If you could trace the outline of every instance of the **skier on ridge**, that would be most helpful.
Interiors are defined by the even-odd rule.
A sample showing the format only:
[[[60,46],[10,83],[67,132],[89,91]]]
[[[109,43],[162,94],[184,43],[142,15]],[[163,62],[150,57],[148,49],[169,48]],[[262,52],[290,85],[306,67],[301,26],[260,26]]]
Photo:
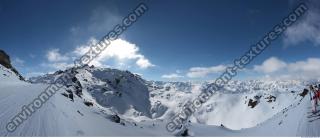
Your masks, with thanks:
[[[315,94],[317,102],[320,102],[320,85],[319,83],[317,91],[315,91]],[[317,105],[318,105],[318,104],[317,103]]]
[[[310,93],[309,93],[312,106],[312,112],[315,113],[317,112],[317,108],[316,110],[317,105],[317,101],[316,92],[313,86],[311,84],[309,88],[310,88]]]

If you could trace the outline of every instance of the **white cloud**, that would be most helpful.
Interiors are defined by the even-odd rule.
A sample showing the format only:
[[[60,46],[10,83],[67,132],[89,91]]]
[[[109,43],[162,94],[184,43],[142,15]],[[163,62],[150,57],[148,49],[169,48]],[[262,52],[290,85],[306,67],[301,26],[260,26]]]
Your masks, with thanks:
[[[127,41],[120,39],[118,39],[114,41],[113,40],[109,47],[107,47],[107,49],[103,53],[105,57],[113,57],[117,58],[121,60],[132,59],[134,59],[142,57],[141,53],[140,55],[139,52],[139,48],[134,44]]]
[[[303,61],[299,61],[292,63],[289,64],[287,68],[288,71],[293,73],[293,75],[298,76],[300,78],[309,78],[311,79],[320,78],[320,58],[308,58],[307,60]]]
[[[43,67],[48,67],[52,69],[59,70],[64,70],[68,68],[73,67],[73,64],[70,64],[66,62],[54,62],[52,63],[44,63],[40,65]]]
[[[255,66],[253,70],[261,72],[268,78],[277,79],[303,79],[307,80],[312,79],[319,79],[320,77],[320,58],[309,58],[305,60],[288,63],[285,62],[278,59],[274,57],[272,57],[268,59],[261,65]],[[270,69],[263,69],[264,67]],[[274,66],[270,67],[266,65]],[[269,62],[272,61],[274,62]]]
[[[202,78],[210,74],[219,73],[223,72],[224,70],[225,72],[226,66],[224,65],[217,65],[219,66],[207,67],[194,67],[190,68],[187,74],[188,77],[193,78]]]
[[[136,60],[136,64],[141,68],[144,69],[155,66],[156,65],[154,65],[147,59],[143,56],[141,57],[139,57],[137,61]]]
[[[286,63],[282,61],[275,57],[272,57],[268,59],[263,62],[262,65],[258,65],[254,66],[254,70],[260,72],[267,73],[271,73],[276,72],[286,67],[287,65]]]
[[[66,55],[62,54],[61,54],[59,49],[52,49],[47,52],[46,57],[49,62],[43,63],[41,65],[42,67],[46,67],[52,69],[59,70],[63,70],[65,69],[73,66],[74,65],[70,63],[71,61],[71,57],[69,53],[65,54]]]
[[[176,70],[176,74],[177,72],[178,74],[183,72],[180,70]]]
[[[132,64],[133,64],[142,69],[146,69],[155,66],[155,65],[150,62],[150,60],[140,53],[138,46],[125,40],[121,39],[118,39],[111,42],[111,43],[105,50],[101,52],[99,56],[94,59],[90,64],[95,66],[102,67],[114,67],[122,69],[126,69],[131,68]],[[72,51],[65,54],[61,54],[59,49],[52,49],[47,52],[46,57],[49,62],[41,64],[44,67],[55,69],[63,70],[73,66],[72,61],[78,57],[82,56],[89,51],[91,46],[98,42],[95,38],[90,38],[86,44],[78,46]],[[110,60],[115,61],[112,65],[105,64]]]
[[[53,62],[57,62],[70,60],[69,59],[67,56],[60,54],[59,49],[51,49],[53,50],[49,50],[46,55],[48,61]]]
[[[17,57],[15,58],[14,58],[13,62],[12,62],[14,66],[24,66],[25,61]]]
[[[144,69],[149,68],[155,66],[155,65],[150,62],[150,60],[140,53],[139,48],[138,46],[125,40],[121,39],[117,39],[117,40],[112,41],[110,45],[95,59],[93,60],[91,64],[97,66],[103,66],[106,61],[112,59],[113,59],[117,60],[120,65],[120,63],[122,64],[127,61],[135,61],[135,63],[139,68]],[[88,43],[88,44],[80,46],[75,49],[73,53],[74,53],[79,56],[85,54],[90,49],[90,45],[97,43],[97,39],[91,38]]]
[[[166,74],[161,76],[161,78],[168,79],[174,79],[183,78],[184,76],[176,74],[177,73],[172,73],[174,74]]]
[[[320,29],[318,23],[319,25],[320,19],[320,12],[319,8],[320,6],[320,2],[316,0],[310,0],[308,4],[309,9],[301,19],[293,25],[288,28],[284,34],[284,42],[285,46],[297,45],[303,42],[311,42],[315,45],[320,45]]]

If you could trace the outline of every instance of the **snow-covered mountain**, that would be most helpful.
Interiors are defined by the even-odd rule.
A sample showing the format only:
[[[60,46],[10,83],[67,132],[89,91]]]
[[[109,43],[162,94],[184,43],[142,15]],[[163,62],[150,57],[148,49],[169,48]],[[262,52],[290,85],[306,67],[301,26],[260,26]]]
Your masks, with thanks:
[[[253,127],[265,121],[293,103],[295,101],[301,98],[299,95],[306,86],[305,82],[295,81],[260,81],[256,80],[254,81],[232,81],[220,91],[212,96],[210,100],[207,102],[192,116],[191,121],[196,123],[210,125],[216,125],[220,126],[222,124],[228,128],[236,130]],[[208,87],[209,83],[197,84],[193,84],[189,82],[182,83],[180,82],[163,83],[157,82],[149,82],[148,85],[150,89],[151,101],[161,107],[161,113],[165,112],[165,113],[161,118],[169,119],[173,113],[177,113],[181,109],[183,104],[188,100],[191,100],[198,95]]]
[[[174,82],[146,81],[136,74],[125,71],[87,66],[73,68],[29,79],[29,82],[20,80],[20,77],[9,68],[0,65],[0,98],[1,122],[0,136],[7,136],[174,136],[178,134],[169,133],[166,129],[166,124],[174,115],[180,111],[182,106],[186,101],[191,100],[207,89],[210,83]],[[308,95],[307,85],[311,83],[297,80],[283,81],[272,81],[252,80],[250,81],[232,81],[221,90],[213,95],[191,118],[185,130],[179,134],[194,136],[320,136],[319,132],[315,130],[320,124],[320,115],[310,116],[310,101]],[[63,86],[54,96],[37,111],[31,115],[13,132],[6,131],[7,123],[20,112],[23,106],[27,105],[59,77],[66,74],[70,77]]]
[[[72,92],[79,96],[79,98],[82,98],[88,101],[93,101],[104,107],[108,108],[118,114],[125,115],[128,117],[142,117],[142,116],[150,118],[151,117],[150,112],[151,105],[149,99],[149,93],[144,81],[140,76],[131,73],[127,71],[122,71],[114,69],[107,69],[86,66],[79,68],[71,68],[67,70],[63,71],[58,71],[53,74],[42,76],[44,77],[32,78],[29,80],[33,83],[54,83],[55,80],[64,74],[67,74],[71,77],[65,85],[67,91]]]

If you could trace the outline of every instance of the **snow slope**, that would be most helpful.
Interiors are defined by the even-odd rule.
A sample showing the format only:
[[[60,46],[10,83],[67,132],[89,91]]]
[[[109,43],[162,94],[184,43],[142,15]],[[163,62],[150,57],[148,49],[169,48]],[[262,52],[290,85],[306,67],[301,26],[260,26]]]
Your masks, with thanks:
[[[33,84],[22,81],[10,70],[7,69],[0,65],[0,91],[1,89],[0,96],[1,123],[0,136],[161,136],[171,135],[161,128],[162,131],[150,131],[150,129],[155,130],[159,129],[159,126],[154,126],[150,123],[146,122],[142,124],[133,121],[121,119],[121,123],[116,123],[112,121],[111,117],[113,114],[107,109],[101,106],[95,104],[93,107],[89,107],[83,104],[83,99],[76,97],[74,102],[60,94],[66,92],[63,88],[27,120],[12,133],[6,131],[6,123],[14,117],[18,113],[21,111],[21,107],[28,104],[43,91],[48,86],[44,84]]]
[[[192,124],[189,129],[191,130],[193,135],[200,136],[238,136],[242,137],[247,136],[266,136],[271,137],[275,136],[279,137],[285,136],[296,137],[294,136],[303,137],[316,137],[320,135],[319,129],[320,127],[320,114],[312,115],[310,107],[311,105],[307,95],[305,98],[297,100],[292,104],[285,108],[280,112],[275,115],[263,123],[257,125],[256,127],[238,130],[232,130],[225,127],[219,126],[208,126],[196,124]]]
[[[225,88],[215,94],[192,116],[191,121],[195,123],[220,126],[222,124],[231,129],[236,130],[253,127],[267,120],[291,104],[299,97],[298,95],[305,86],[304,82],[296,81],[281,81],[283,82],[275,81],[231,81]],[[200,94],[200,92],[206,89],[208,84],[191,83],[187,82],[186,83],[178,82],[165,83],[161,82],[149,82],[149,85],[151,93],[151,100],[154,105],[158,105],[162,109],[161,112],[162,116],[156,115],[163,119],[168,119],[172,117],[175,112],[180,111],[181,107],[187,100],[191,100]],[[249,106],[250,98],[253,102],[257,101],[257,105],[253,107]]]

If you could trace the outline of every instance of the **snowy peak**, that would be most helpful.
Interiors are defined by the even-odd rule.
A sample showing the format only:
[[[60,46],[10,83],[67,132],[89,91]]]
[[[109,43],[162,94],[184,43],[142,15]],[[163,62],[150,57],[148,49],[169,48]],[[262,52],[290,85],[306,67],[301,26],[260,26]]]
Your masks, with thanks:
[[[18,76],[20,80],[24,80],[24,79],[16,69],[12,66],[9,55],[7,54],[6,53],[6,52],[0,49],[0,64],[6,68],[10,69],[12,71]]]
[[[30,81],[34,83],[53,83],[60,75],[67,74],[71,77],[65,85],[67,91],[72,92],[88,101],[93,101],[102,106],[111,110],[116,113],[132,118],[146,117],[151,118],[150,111],[151,105],[149,99],[149,93],[148,88],[145,84],[145,80],[143,80],[140,76],[133,74],[128,71],[123,71],[115,69],[101,68],[97,68],[93,66],[82,66],[84,67],[71,68],[64,71],[58,71],[53,74],[50,74],[35,78],[31,78]]]

